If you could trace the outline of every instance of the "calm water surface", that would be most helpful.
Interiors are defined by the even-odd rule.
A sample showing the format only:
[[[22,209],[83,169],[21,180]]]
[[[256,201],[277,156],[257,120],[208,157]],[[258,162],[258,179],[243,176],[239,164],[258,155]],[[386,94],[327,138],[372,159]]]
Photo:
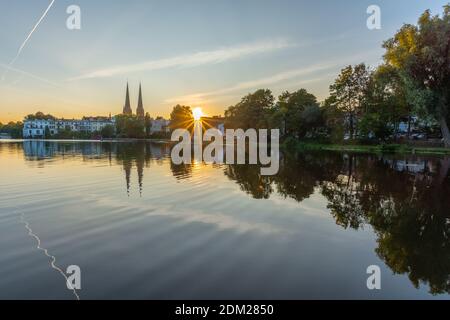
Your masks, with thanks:
[[[117,143],[25,141],[21,142],[0,142],[0,299],[74,299],[73,293],[66,288],[63,276],[50,266],[50,259],[37,246],[37,240],[30,236],[25,223],[41,241],[41,246],[56,258],[56,265],[64,270],[70,265],[79,265],[82,271],[82,289],[78,292],[81,299],[228,299],[421,298],[450,299],[450,157],[356,155],[329,153],[282,154],[279,175],[261,178],[259,166],[207,165],[201,163],[179,166],[171,164],[169,146],[155,143]],[[368,265],[379,265],[382,273],[382,290],[370,292],[366,286]]]

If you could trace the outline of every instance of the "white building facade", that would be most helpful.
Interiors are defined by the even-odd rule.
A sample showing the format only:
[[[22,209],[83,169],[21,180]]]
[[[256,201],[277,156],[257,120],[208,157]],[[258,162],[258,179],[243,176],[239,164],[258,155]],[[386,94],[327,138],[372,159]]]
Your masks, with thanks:
[[[156,133],[169,133],[170,131],[170,120],[167,120],[162,118],[158,118],[151,121],[151,128],[150,130],[151,134]]]
[[[115,119],[110,117],[85,117],[81,120],[71,119],[73,120],[64,119],[24,119],[23,136],[25,138],[41,138],[45,136],[46,132],[51,135],[55,135],[62,130],[69,130],[75,132],[82,132],[91,133],[100,132],[105,127],[110,125],[115,127]]]

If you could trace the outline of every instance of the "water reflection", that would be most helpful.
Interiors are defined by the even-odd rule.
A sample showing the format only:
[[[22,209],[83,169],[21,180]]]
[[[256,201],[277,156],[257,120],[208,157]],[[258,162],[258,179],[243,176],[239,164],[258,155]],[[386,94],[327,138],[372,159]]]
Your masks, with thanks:
[[[227,176],[239,183],[241,188],[256,198],[268,198],[275,187],[278,193],[300,202],[312,195],[317,188],[328,201],[328,207],[337,224],[345,228],[358,229],[369,223],[376,232],[378,247],[375,252],[396,274],[407,274],[412,283],[417,287],[422,283],[429,284],[431,294],[450,293],[450,196],[449,157],[440,158],[410,157],[399,159],[392,156],[318,154],[308,154],[286,155],[281,165],[279,174],[271,178],[258,176],[259,168],[240,166],[230,166],[226,171]]]
[[[369,224],[376,233],[377,241],[376,253],[396,274],[406,274],[414,285],[427,284],[433,294],[450,293],[450,157],[442,157],[338,154],[334,153],[284,153],[280,162],[280,172],[275,176],[261,176],[259,165],[233,165],[215,166],[217,170],[221,170],[228,179],[238,184],[241,190],[256,199],[268,199],[275,194],[301,202],[317,193],[325,197],[329,211],[338,225],[345,229],[359,229]],[[12,153],[19,153],[23,150],[23,155],[28,162],[37,162],[41,166],[46,165],[48,159],[67,161],[74,157],[80,158],[84,161],[96,161],[104,163],[115,163],[123,168],[126,193],[130,195],[131,174],[135,169],[140,195],[145,187],[145,170],[153,163],[169,162],[172,176],[179,182],[193,177],[198,169],[206,165],[199,163],[188,165],[175,165],[169,160],[170,148],[167,144],[143,143],[60,143],[36,141],[26,141],[22,143],[0,144],[0,153],[5,149]]]
[[[128,195],[130,194],[131,176],[132,171],[136,169],[138,180],[139,193],[142,194],[144,177],[144,168],[149,168],[152,161],[157,162],[162,161],[170,155],[170,148],[167,144],[138,142],[134,143],[116,143],[106,142],[102,143],[96,142],[66,142],[38,141],[23,141],[23,153],[26,160],[39,162],[41,166],[45,166],[47,159],[67,160],[73,157],[77,158],[81,157],[85,161],[94,160],[103,162],[107,161],[110,163],[113,161],[122,166],[125,177],[126,190]],[[11,149],[20,147],[18,144],[0,144],[0,147],[7,147]]]

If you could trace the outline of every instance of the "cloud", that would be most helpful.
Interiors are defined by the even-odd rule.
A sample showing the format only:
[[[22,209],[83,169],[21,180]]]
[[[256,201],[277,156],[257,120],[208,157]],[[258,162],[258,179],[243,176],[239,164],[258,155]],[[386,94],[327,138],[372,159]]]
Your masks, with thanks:
[[[140,71],[146,71],[171,68],[193,67],[202,65],[217,64],[257,54],[260,54],[295,46],[295,44],[283,39],[259,42],[243,45],[227,47],[211,51],[205,51],[156,60],[152,60],[136,64],[117,66],[94,71],[69,79],[69,81],[85,79],[100,78],[108,77]]]
[[[330,69],[335,68],[337,64],[331,63],[325,64],[315,65],[308,67],[285,71],[269,76],[249,81],[239,83],[233,86],[213,91],[193,94],[176,97],[165,100],[166,103],[176,103],[190,101],[203,101],[205,97],[218,96],[249,89],[252,89],[264,87],[282,82],[288,80]],[[314,79],[315,82],[318,79]]]
[[[349,56],[344,59],[333,59],[326,62],[305,67],[288,70],[284,71],[265,77],[244,82],[241,82],[235,85],[221,89],[207,92],[203,92],[170,98],[165,100],[165,103],[184,103],[189,104],[204,103],[209,96],[209,101],[210,101],[217,97],[231,94],[250,89],[254,89],[266,87],[284,82],[293,79],[308,75],[313,75],[322,71],[328,70],[337,72],[340,68],[347,64],[356,61],[365,61],[379,55],[376,52],[368,51]],[[317,77],[303,80],[298,84],[320,81],[322,79]]]

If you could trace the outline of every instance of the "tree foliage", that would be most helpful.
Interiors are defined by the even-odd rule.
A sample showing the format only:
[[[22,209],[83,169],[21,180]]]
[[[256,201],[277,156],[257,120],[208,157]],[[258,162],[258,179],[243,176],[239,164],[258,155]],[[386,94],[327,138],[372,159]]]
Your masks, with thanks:
[[[335,106],[345,114],[345,124],[348,130],[351,140],[355,138],[357,124],[357,120],[363,113],[363,103],[368,89],[371,73],[365,64],[362,63],[355,66],[348,66],[342,70],[335,82],[330,87],[330,92],[335,102]]]
[[[52,120],[56,119],[53,115],[49,114],[45,114],[42,112],[39,111],[34,114],[30,114],[25,117],[26,120]]]
[[[23,123],[21,122],[9,122],[8,124],[4,125],[0,123],[0,133],[6,133],[10,135],[12,139],[18,139],[22,138],[23,132]]]
[[[102,128],[100,133],[103,138],[113,138],[115,135],[115,127],[112,125],[107,125]]]
[[[116,116],[116,133],[118,137],[127,138],[145,138],[144,122],[143,120],[134,115],[128,115],[122,114]]]
[[[437,15],[433,16],[429,10],[425,11],[420,18],[417,26],[407,24],[400,29],[395,36],[384,43],[386,51],[384,58],[386,63],[396,68],[406,79],[408,86],[410,100],[420,109],[424,109],[439,121],[446,146],[450,148],[450,134],[447,123],[450,119],[450,4],[445,6],[442,16]]]
[[[194,121],[192,111],[190,106],[179,105],[175,105],[177,106],[174,106],[172,111],[170,115],[171,124],[170,125],[171,129],[174,130],[179,128],[188,129],[192,129]]]
[[[268,128],[269,124],[269,115],[271,110],[274,106],[274,98],[271,91],[267,89],[260,89],[253,93],[251,93],[242,98],[240,102],[234,106],[229,107],[225,112],[226,124],[227,128],[241,128],[245,130],[251,128],[257,129],[264,128]]]

